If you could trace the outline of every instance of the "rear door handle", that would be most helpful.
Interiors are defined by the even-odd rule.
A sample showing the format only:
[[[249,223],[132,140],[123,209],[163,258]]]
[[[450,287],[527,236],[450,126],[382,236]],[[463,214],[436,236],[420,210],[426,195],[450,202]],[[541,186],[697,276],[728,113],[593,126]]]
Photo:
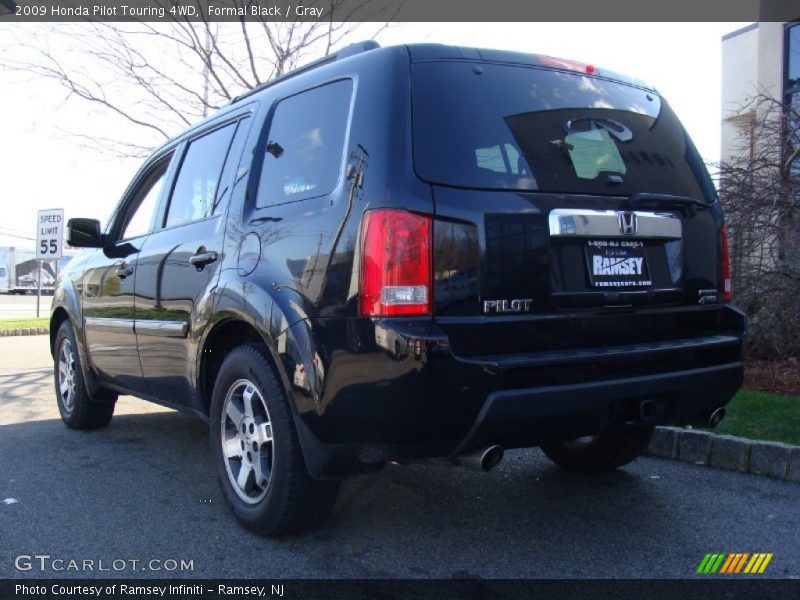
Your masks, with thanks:
[[[131,267],[122,266],[115,271],[117,275],[120,279],[124,279],[129,276],[133,274],[135,268]]]
[[[209,251],[205,252],[201,252],[189,257],[188,261],[197,268],[198,271],[202,270],[205,266],[216,261],[218,257],[217,253],[213,251]]]

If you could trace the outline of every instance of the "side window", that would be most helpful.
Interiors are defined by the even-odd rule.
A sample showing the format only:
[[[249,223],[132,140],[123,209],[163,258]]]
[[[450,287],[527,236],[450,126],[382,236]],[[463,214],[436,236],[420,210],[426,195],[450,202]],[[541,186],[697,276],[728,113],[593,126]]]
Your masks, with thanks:
[[[266,145],[256,201],[258,208],[326,195],[333,191],[339,180],[342,164],[352,89],[352,80],[342,80],[313,89],[282,100],[275,109]]]
[[[214,208],[221,174],[236,127],[236,123],[232,123],[194,140],[190,143],[184,157],[172,191],[164,227],[180,225],[210,216]]]
[[[157,209],[158,201],[164,179],[170,161],[171,155],[159,163],[136,192],[136,197],[130,205],[120,237],[122,240],[138,237],[149,233],[154,216]]]
[[[234,183],[240,179],[243,173],[248,173],[248,168],[239,168],[244,166],[243,162],[247,162],[249,168],[249,161],[242,161],[243,149],[250,130],[250,115],[246,115],[239,120],[222,172],[223,181],[228,181],[232,176]],[[218,190],[212,211],[213,215],[225,208],[227,200],[231,192],[231,187],[226,185]]]

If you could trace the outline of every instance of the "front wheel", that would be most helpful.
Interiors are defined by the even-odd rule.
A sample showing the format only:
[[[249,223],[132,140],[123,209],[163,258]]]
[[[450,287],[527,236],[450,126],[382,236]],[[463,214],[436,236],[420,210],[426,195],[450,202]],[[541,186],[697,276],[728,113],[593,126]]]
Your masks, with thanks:
[[[63,421],[68,427],[75,429],[95,429],[107,426],[112,418],[115,406],[116,394],[103,391],[93,399],[88,392],[81,365],[78,348],[73,328],[69,320],[65,320],[61,325],[56,336],[54,348],[54,368],[55,390],[60,414]]]
[[[653,433],[653,427],[636,428],[611,431],[592,436],[587,436],[573,440],[549,443],[541,446],[544,453],[557,465],[568,470],[586,473],[592,473],[612,470],[632,462],[646,450]]]
[[[262,348],[257,345],[244,345],[232,350],[221,366],[214,388],[211,409],[211,441],[217,472],[225,499],[238,521],[246,528],[260,535],[273,536],[304,531],[321,522],[331,512],[338,490],[338,482],[316,481],[307,472],[286,393]]]

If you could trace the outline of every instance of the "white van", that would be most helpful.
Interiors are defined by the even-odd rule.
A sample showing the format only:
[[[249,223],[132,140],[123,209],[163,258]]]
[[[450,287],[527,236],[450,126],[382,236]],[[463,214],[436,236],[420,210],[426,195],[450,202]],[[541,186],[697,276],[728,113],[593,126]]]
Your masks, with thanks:
[[[8,270],[5,265],[0,265],[0,294],[8,294],[10,290],[10,283],[9,279]]]

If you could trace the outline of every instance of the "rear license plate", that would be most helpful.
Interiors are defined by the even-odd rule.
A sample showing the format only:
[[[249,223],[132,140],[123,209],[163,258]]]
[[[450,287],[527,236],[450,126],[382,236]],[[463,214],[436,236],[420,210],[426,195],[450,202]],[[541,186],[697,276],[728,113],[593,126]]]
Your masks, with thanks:
[[[593,287],[644,287],[652,285],[646,261],[645,247],[643,241],[627,240],[588,240],[585,247],[589,273],[590,282]]]

